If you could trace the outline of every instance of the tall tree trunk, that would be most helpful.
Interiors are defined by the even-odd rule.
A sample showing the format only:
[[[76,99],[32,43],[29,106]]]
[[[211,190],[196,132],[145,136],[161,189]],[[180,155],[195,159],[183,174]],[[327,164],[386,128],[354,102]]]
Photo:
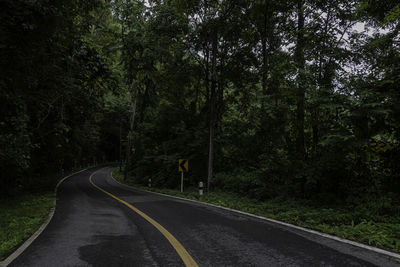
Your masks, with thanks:
[[[319,139],[319,127],[320,121],[319,117],[320,109],[320,98],[324,90],[325,90],[323,82],[323,60],[324,54],[319,50],[318,68],[318,72],[317,87],[315,91],[315,94],[318,100],[312,108],[311,117],[312,126],[313,146],[313,154],[317,154]],[[324,27],[323,36],[328,36],[328,34],[331,10],[328,9]],[[324,48],[327,48],[327,42],[325,38],[322,44]],[[325,49],[330,51],[333,49]]]
[[[216,69],[217,47],[217,33],[218,32],[214,31],[212,39],[212,47],[211,78],[211,84],[210,101],[209,106],[210,104],[209,127],[209,147],[208,166],[207,189],[209,193],[210,185],[213,175],[213,171],[214,149],[214,137],[215,133],[216,111],[216,100],[217,96],[216,91],[217,86]]]
[[[319,109],[318,105],[314,107],[311,116],[312,116],[311,121],[312,119],[312,124],[313,142],[313,150],[315,155],[317,152],[319,140]]]
[[[267,44],[267,34],[268,10],[268,6],[266,2],[264,10],[264,16],[263,27],[261,31],[260,32],[261,36],[260,37],[262,45],[262,79],[261,83],[262,89],[262,96],[261,108],[262,112],[264,112],[265,106],[265,100],[267,93],[267,79],[268,69],[267,65],[268,65]]]
[[[207,188],[207,192],[209,192],[210,188],[210,184],[212,179],[213,173],[214,148],[214,140],[215,126],[210,121],[209,134],[209,150],[208,165],[208,169]]]
[[[321,90],[322,86],[321,87],[322,75],[322,54],[320,53],[319,55],[318,72],[317,86],[315,91],[315,95],[318,99],[318,101],[313,105],[311,113],[312,130],[313,142],[313,153],[317,155],[317,151],[319,140],[319,115],[320,103],[319,98],[321,94]],[[329,17],[329,12],[328,15]]]
[[[140,100],[138,106],[138,113],[137,120],[139,124],[144,122],[144,117],[146,108],[148,104],[150,96],[149,95],[150,85],[150,81],[148,80],[146,80],[143,94],[140,92],[137,93],[140,95]]]
[[[204,49],[205,55],[205,78],[204,76],[205,80],[206,94],[206,100],[208,104],[210,101],[210,89],[209,72],[209,60],[210,54],[209,50],[208,43],[207,43]]]
[[[128,169],[128,165],[131,157],[133,145],[132,146],[132,141],[135,117],[137,102],[137,93],[135,88],[132,92],[131,90],[131,111],[130,126],[128,136],[128,140],[126,157],[124,174],[124,178],[125,180],[127,179]]]
[[[304,48],[305,44],[304,37],[304,13],[303,9],[304,5],[303,0],[298,0],[297,5],[298,14],[297,29],[297,41],[296,45],[295,58],[298,71],[297,80],[297,99],[296,122],[296,148],[298,156],[301,160],[305,158],[304,130],[305,99],[305,73],[304,75],[305,67]]]

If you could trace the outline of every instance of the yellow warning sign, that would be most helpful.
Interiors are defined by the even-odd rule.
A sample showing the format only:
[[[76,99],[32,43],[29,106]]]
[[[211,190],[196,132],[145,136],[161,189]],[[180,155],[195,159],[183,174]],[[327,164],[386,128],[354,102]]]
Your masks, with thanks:
[[[179,159],[179,161],[178,168],[179,172],[188,172],[189,168],[188,167],[188,160],[186,159]]]

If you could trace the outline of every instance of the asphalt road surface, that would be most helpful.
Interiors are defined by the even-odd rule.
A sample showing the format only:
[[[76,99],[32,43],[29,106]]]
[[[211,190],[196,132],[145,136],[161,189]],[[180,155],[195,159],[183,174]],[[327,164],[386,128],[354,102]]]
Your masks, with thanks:
[[[107,167],[102,169],[91,169],[72,176],[64,181],[58,189],[56,211],[48,226],[34,242],[8,266],[186,266],[261,266],[396,266],[394,259],[357,247],[248,216],[209,206],[135,190],[118,184],[110,175],[112,168]]]

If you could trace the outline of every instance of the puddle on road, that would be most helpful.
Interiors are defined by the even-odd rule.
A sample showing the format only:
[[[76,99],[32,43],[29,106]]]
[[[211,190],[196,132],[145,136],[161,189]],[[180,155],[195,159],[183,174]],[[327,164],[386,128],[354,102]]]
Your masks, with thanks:
[[[84,246],[79,248],[80,259],[93,266],[159,266],[153,259],[148,248],[143,240],[139,240],[133,236],[126,235],[112,236],[99,235],[94,238],[99,242]]]

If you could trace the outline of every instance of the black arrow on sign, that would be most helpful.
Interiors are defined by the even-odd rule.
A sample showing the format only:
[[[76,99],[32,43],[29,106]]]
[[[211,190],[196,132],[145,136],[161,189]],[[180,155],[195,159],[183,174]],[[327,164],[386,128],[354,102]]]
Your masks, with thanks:
[[[185,166],[185,165],[187,161],[188,160],[182,160],[179,165],[180,165],[180,167],[183,171],[187,172],[187,170]]]

